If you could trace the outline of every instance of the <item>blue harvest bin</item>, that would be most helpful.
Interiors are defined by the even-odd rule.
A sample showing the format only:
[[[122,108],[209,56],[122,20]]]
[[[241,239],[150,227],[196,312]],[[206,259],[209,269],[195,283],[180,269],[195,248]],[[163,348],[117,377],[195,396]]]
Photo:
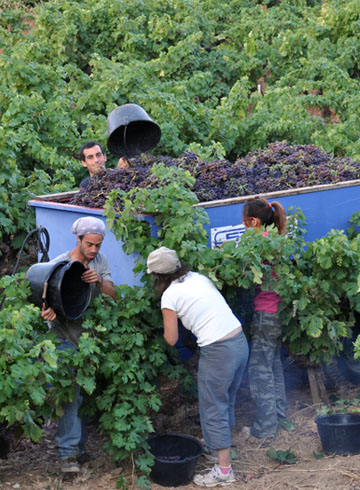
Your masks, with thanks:
[[[355,180],[339,183],[322,185],[269,193],[259,194],[255,197],[263,197],[270,202],[276,201],[280,202],[286,211],[292,207],[300,208],[306,219],[307,224],[306,229],[307,233],[305,238],[308,243],[324,236],[332,229],[346,230],[350,225],[349,220],[354,212],[360,210],[360,180]],[[210,223],[207,227],[209,234],[209,245],[213,248],[220,245],[223,241],[238,240],[245,229],[242,223],[242,210],[244,203],[255,196],[246,196],[235,198],[201,203],[195,206],[204,207],[210,219]]]
[[[307,223],[307,230],[306,241],[313,241],[325,235],[332,229],[345,229],[349,227],[349,219],[354,212],[360,210],[360,180],[261,194],[257,195],[271,201],[279,201],[287,211],[291,206],[300,208],[305,216]],[[59,196],[63,196],[63,201],[69,200],[76,192],[39,196],[27,203],[35,209],[37,226],[46,227],[50,235],[50,244],[49,255],[51,259],[67,250],[72,249],[76,243],[76,238],[70,231],[72,223],[80,217],[92,215],[106,221],[102,210],[68,204],[64,202],[55,202],[54,199],[59,200]],[[209,234],[208,247],[215,247],[227,240],[238,240],[244,231],[242,223],[242,209],[245,202],[256,196],[245,196],[236,198],[202,203],[196,205],[204,208],[209,217],[210,223],[206,228]],[[141,285],[140,277],[134,275],[133,270],[136,254],[128,255],[123,251],[121,242],[117,240],[112,232],[108,231],[105,237],[101,250],[108,258],[115,284]],[[152,222],[153,231],[157,230]],[[152,223],[151,217],[147,218]]]

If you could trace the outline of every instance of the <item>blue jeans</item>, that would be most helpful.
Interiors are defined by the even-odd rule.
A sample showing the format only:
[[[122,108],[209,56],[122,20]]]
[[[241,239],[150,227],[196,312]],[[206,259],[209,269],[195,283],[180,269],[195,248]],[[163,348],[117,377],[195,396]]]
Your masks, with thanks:
[[[212,450],[229,448],[232,444],[231,435],[231,428],[235,426],[235,409],[236,397],[247,363],[249,351],[247,341],[243,331],[224,341],[219,341],[200,348],[200,356],[198,370],[198,386],[200,421],[203,435],[206,446]]]
[[[79,385],[75,385],[75,396],[73,402],[64,404],[64,414],[61,418],[58,427],[56,437],[57,446],[60,459],[66,459],[70,457],[78,455],[85,451],[85,444],[87,439],[86,420],[84,417],[80,419],[78,412],[82,404],[83,398],[81,395]],[[72,343],[65,339],[59,338],[61,343],[57,348],[60,350],[64,350],[69,348],[76,352],[76,350]]]
[[[257,412],[256,417],[250,430],[252,435],[259,438],[271,437],[277,433],[279,421],[286,418],[286,395],[283,368],[281,360],[282,328],[278,315],[255,310],[251,326],[252,344],[249,363],[249,379],[251,395],[256,404]]]

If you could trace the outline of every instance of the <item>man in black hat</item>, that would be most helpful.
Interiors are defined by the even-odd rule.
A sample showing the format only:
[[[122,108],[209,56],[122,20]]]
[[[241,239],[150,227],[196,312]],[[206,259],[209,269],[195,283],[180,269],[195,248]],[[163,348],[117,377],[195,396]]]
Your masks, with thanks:
[[[78,260],[83,263],[87,270],[82,274],[82,280],[90,285],[91,299],[102,293],[110,296],[116,300],[116,292],[107,258],[99,252],[106,230],[104,222],[97,218],[89,216],[77,219],[72,226],[71,230],[77,237],[77,243],[74,249],[64,253],[55,258],[50,262],[71,261]],[[80,462],[84,461],[87,456],[85,452],[86,432],[86,421],[78,416],[78,412],[82,403],[82,397],[80,391],[80,387],[76,384],[73,402],[64,404],[64,414],[60,420],[56,437],[58,451],[61,464],[61,471],[65,473],[78,473],[80,469]],[[78,341],[83,331],[81,319],[71,320],[58,316],[52,308],[44,305],[41,315],[43,319],[49,322],[51,330],[55,332],[60,342],[58,349],[62,350],[69,349],[76,350],[78,346]]]

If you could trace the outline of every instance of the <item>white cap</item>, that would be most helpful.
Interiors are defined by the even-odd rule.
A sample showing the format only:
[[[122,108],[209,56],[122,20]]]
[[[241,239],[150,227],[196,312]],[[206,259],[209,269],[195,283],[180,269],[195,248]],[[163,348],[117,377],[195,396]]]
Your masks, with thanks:
[[[147,260],[147,274],[153,273],[166,274],[170,274],[175,272],[180,269],[181,263],[179,259],[175,250],[172,250],[165,247],[161,247],[150,253]]]
[[[73,224],[71,229],[72,233],[76,234],[77,236],[81,236],[89,234],[97,234],[105,236],[106,229],[105,225],[103,221],[94,217],[89,216],[85,217],[82,217],[76,220]]]

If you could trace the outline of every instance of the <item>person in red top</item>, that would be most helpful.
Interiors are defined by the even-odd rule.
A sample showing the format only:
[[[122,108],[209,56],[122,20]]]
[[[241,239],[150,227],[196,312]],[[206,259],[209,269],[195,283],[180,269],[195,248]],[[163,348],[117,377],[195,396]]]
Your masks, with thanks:
[[[260,438],[274,437],[281,426],[289,430],[292,424],[287,418],[285,411],[286,407],[286,396],[283,369],[280,356],[282,340],[282,326],[279,320],[278,311],[278,305],[281,301],[280,297],[275,291],[263,290],[260,285],[254,299],[254,313],[250,329],[252,343],[249,361],[249,381],[251,394],[257,409],[256,417],[251,427],[243,427],[245,435]],[[246,229],[255,227],[265,238],[269,235],[266,231],[267,226],[274,225],[277,229],[279,234],[285,234],[287,221],[286,212],[279,202],[270,203],[262,198],[256,198],[246,203],[243,208],[243,222]],[[272,275],[276,277],[273,270]]]

